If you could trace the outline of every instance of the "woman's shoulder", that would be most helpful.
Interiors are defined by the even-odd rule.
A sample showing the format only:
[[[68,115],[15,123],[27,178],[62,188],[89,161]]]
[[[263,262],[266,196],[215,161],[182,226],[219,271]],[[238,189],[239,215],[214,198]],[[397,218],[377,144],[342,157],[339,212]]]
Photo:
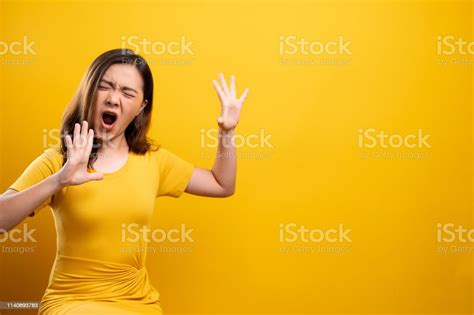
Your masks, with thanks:
[[[40,156],[40,158],[50,163],[56,169],[60,169],[63,163],[64,156],[60,147],[49,147],[44,150],[44,151]]]
[[[155,159],[163,159],[166,155],[170,153],[163,145],[159,144],[154,144],[152,145],[151,145],[146,154]]]
[[[61,148],[56,146],[52,147],[49,147],[44,150],[44,154],[52,158],[61,159],[63,158],[63,154]]]
[[[62,158],[63,156],[61,148],[57,146],[53,146],[55,147],[49,147],[44,150],[44,154],[45,154],[52,157],[58,158]]]
[[[160,144],[161,145],[155,145],[151,146],[147,153],[154,161],[159,163],[166,162],[179,158],[173,151],[168,148],[167,147]]]

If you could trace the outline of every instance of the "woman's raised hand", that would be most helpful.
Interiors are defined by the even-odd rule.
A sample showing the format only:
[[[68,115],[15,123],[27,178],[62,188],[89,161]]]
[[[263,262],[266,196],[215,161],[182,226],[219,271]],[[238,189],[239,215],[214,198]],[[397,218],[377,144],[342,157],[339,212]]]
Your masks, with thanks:
[[[213,80],[213,83],[219,98],[221,105],[221,115],[217,118],[217,122],[220,128],[225,131],[228,131],[235,128],[240,118],[240,112],[243,104],[247,96],[249,90],[247,87],[239,98],[237,98],[236,93],[235,79],[234,75],[230,75],[230,88],[228,87],[225,79],[223,74],[219,73],[220,84],[215,80]]]
[[[89,158],[93,145],[94,133],[93,129],[88,129],[88,125],[87,121],[83,121],[82,126],[76,122],[72,139],[70,135],[66,135],[65,140],[67,151],[67,161],[57,174],[57,178],[60,185],[65,186],[82,184],[94,180],[99,180],[103,179],[103,174],[99,173],[89,173],[87,170]]]

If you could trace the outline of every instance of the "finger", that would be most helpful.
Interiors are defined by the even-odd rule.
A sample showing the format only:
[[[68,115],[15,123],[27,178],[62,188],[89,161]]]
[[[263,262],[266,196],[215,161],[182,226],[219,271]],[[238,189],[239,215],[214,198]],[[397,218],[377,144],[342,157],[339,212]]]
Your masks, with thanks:
[[[228,87],[223,74],[221,73],[219,73],[219,77],[221,84],[223,90],[226,96],[230,94]]]
[[[80,134],[80,139],[79,144],[82,148],[83,147],[86,145],[87,145],[87,141],[88,125],[87,121],[83,121],[82,124]]]
[[[212,80],[213,84],[218,95],[221,102],[223,102],[223,101],[225,97],[224,93],[222,89],[216,80]]]
[[[230,93],[233,98],[237,97],[236,96],[236,90],[235,77],[236,76],[232,75],[230,77]]]
[[[65,139],[66,147],[69,152],[70,148],[71,150],[73,145],[72,139],[70,135],[66,135]]]
[[[93,129],[89,129],[88,137],[87,141],[86,154],[89,155],[92,149],[93,145],[94,136],[94,132]]]
[[[241,97],[240,96],[239,101],[242,105],[245,100],[248,94],[249,90],[249,88],[246,88],[243,93]]]
[[[87,121],[83,121],[82,125],[81,136],[81,137],[86,138],[88,134],[88,123]]]
[[[73,139],[73,143],[76,145],[77,145],[80,133],[80,127],[79,123],[75,123],[74,129],[73,133],[74,133]]]
[[[67,151],[66,149],[66,156],[68,159],[72,157],[74,149],[73,140],[71,136],[72,135],[66,135],[65,139]]]

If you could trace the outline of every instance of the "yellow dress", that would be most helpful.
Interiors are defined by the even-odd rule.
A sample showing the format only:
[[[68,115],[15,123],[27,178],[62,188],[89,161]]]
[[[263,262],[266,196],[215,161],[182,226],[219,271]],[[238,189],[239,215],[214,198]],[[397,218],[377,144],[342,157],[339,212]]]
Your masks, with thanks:
[[[135,230],[150,225],[156,197],[161,196],[179,197],[183,193],[192,174],[194,166],[163,148],[141,155],[130,152],[126,164],[116,172],[105,174],[103,180],[87,182],[81,185],[64,187],[44,203],[52,208],[55,221],[57,237],[57,254],[50,276],[48,286],[41,301],[39,314],[162,314],[159,292],[152,286],[145,266],[146,250],[129,250],[147,247],[145,240],[127,234],[130,224]],[[20,191],[37,183],[61,169],[63,157],[57,148],[49,148],[31,163],[23,173],[9,188]]]

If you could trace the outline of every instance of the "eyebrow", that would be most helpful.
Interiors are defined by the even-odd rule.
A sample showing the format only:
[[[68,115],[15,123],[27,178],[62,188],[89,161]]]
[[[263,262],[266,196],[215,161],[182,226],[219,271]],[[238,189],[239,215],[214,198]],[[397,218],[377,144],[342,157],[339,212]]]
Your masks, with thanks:
[[[122,89],[120,90],[127,91],[132,91],[136,93],[137,94],[139,93],[134,89],[130,87],[124,86],[120,88]],[[116,85],[112,82],[104,79],[101,79],[101,82],[104,82],[108,84],[113,87],[114,86]]]

